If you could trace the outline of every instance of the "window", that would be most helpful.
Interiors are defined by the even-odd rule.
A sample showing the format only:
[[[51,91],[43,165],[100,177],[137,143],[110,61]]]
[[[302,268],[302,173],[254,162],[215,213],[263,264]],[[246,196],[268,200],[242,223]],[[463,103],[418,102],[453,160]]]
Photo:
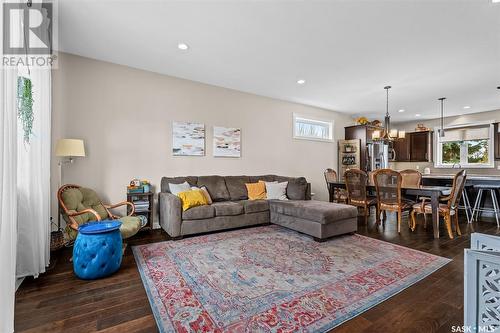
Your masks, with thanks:
[[[293,116],[294,122],[293,137],[297,139],[315,140],[324,141],[333,141],[333,120],[325,120],[313,119],[304,117],[294,114]]]
[[[451,167],[458,164],[463,167],[473,168],[490,167],[494,167],[493,146],[493,124],[484,124],[480,125],[476,125],[456,127],[445,129],[445,136],[441,138],[437,135],[439,130],[435,129],[437,146],[436,153],[436,167]]]

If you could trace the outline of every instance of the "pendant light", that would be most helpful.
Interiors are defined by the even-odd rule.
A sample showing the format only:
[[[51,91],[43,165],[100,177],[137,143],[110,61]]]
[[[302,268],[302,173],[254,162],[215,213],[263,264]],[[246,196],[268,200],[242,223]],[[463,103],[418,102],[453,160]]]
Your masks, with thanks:
[[[441,119],[440,117],[441,123],[441,127],[439,131],[439,137],[441,137],[441,138],[445,136],[444,127],[444,101],[446,98],[447,97],[442,97],[438,99],[440,101],[441,107]]]
[[[386,139],[390,139],[390,124],[389,105],[389,89],[393,88],[390,86],[385,86],[384,88],[386,91],[386,106],[385,125],[385,133],[384,138]]]
[[[377,141],[382,141],[386,143],[396,140],[405,138],[405,131],[399,131],[396,129],[391,130],[390,125],[389,102],[389,89],[393,88],[390,86],[385,86],[384,88],[386,91],[386,113],[384,121],[384,125],[385,127],[384,132],[382,136],[380,136],[380,131],[374,131],[372,134],[372,140]]]

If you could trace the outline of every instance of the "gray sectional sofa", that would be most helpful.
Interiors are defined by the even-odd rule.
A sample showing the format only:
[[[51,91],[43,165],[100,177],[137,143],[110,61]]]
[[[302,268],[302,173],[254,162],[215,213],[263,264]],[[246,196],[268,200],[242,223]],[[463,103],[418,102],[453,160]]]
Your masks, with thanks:
[[[311,235],[318,239],[323,239],[337,234],[353,232],[357,230],[357,211],[355,207],[316,201],[311,201],[311,187],[304,177],[295,178],[271,175],[261,176],[211,176],[163,177],[161,181],[161,191],[159,195],[159,218],[161,227],[173,238],[178,238],[182,236],[246,226],[274,223]],[[181,200],[176,196],[170,193],[169,184],[179,184],[186,181],[193,186],[206,187],[213,201],[212,205],[194,207],[183,212]],[[288,201],[270,200],[248,200],[245,183],[253,183],[260,180],[284,182],[288,180],[287,193]]]

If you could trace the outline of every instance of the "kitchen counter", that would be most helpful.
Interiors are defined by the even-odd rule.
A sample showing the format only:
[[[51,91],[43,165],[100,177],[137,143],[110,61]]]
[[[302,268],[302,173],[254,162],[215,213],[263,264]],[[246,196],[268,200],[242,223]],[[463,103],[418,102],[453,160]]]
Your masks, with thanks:
[[[500,175],[492,175],[476,174],[468,173],[467,176],[467,180],[475,180],[479,181],[483,180],[490,181],[500,181]],[[454,175],[455,174],[424,174],[421,176],[425,179],[453,179]]]

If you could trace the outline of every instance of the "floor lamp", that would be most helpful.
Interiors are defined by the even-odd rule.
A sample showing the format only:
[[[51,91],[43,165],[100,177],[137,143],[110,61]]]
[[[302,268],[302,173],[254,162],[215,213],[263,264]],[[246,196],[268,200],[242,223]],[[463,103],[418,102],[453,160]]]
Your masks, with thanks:
[[[59,177],[58,190],[62,185],[62,168],[64,164],[72,164],[74,161],[74,157],[86,157],[84,145],[84,141],[79,139],[60,139],[56,145],[55,156],[64,158],[58,163],[59,171]],[[58,202],[58,227],[60,230],[60,205]]]

